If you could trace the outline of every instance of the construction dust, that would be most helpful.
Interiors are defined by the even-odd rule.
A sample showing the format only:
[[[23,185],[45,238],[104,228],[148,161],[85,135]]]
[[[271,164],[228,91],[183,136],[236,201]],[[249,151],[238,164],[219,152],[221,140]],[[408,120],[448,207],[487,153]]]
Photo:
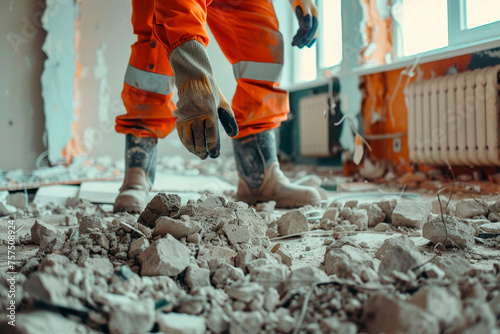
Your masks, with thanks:
[[[15,244],[18,249],[25,249],[25,256],[15,268],[1,273],[1,308],[5,312],[12,302],[6,297],[12,288],[10,272],[15,272],[15,327],[8,325],[9,318],[4,315],[0,328],[3,333],[255,333],[497,333],[500,323],[500,243],[499,202],[473,199],[463,199],[449,205],[443,216],[441,208],[446,201],[381,197],[374,201],[351,200],[334,201],[326,208],[306,208],[277,213],[273,202],[263,203],[253,208],[242,202],[233,202],[219,196],[207,195],[183,205],[178,195],[161,193],[155,196],[141,215],[113,214],[85,200],[69,199],[67,205],[49,204],[45,205],[29,204],[23,194],[9,195],[8,204],[18,209],[2,221],[2,234],[6,235],[8,220],[15,220],[18,232]],[[361,235],[384,237],[373,243],[359,239]],[[3,263],[8,255],[2,253]]]

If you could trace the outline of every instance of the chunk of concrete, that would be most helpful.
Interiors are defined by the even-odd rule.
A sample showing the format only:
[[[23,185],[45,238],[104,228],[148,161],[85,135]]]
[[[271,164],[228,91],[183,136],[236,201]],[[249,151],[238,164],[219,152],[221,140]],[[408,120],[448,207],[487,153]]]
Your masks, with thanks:
[[[10,205],[4,203],[0,201],[0,217],[9,215],[16,212],[16,208]]]
[[[444,279],[446,276],[445,272],[436,265],[431,263],[426,263],[426,264],[422,266],[419,272],[425,274],[429,279],[433,279],[440,280]]]
[[[159,327],[159,331],[164,333],[175,334],[204,334],[206,331],[206,321],[204,317],[200,316],[178,313],[170,312],[172,313],[162,314],[164,313],[158,315],[157,320]]]
[[[274,253],[277,254],[281,257],[282,263],[288,266],[289,267],[291,267],[293,263],[293,259],[291,253],[285,248],[280,248]]]
[[[390,225],[382,222],[383,223],[379,223],[374,227],[374,231],[379,232],[385,232],[389,230],[390,230]]]
[[[181,207],[181,198],[176,194],[157,193],[153,198],[147,205],[145,209],[139,217],[138,222],[148,227],[153,228],[156,226],[156,222],[160,216],[172,217],[178,213]]]
[[[250,303],[257,295],[265,293],[265,289],[261,284],[253,282],[240,282],[242,283],[237,283],[230,286],[226,291],[229,296],[233,299],[246,303]]]
[[[250,280],[262,284],[266,288],[272,287],[279,290],[281,284],[285,282],[288,277],[289,271],[288,267],[282,264],[269,264],[267,265],[259,266],[255,268],[250,269]]]
[[[162,216],[157,219],[155,228],[153,229],[152,234],[154,236],[160,235],[163,236],[169,234],[173,236],[178,240],[191,234],[199,231],[199,227],[193,222],[191,220],[189,216],[182,216],[181,219],[174,219],[167,216]]]
[[[455,279],[456,277],[460,277],[470,271],[472,268],[471,264],[465,259],[461,257],[448,257],[444,258],[438,257],[432,262],[439,268],[445,272],[447,278]]]
[[[374,204],[380,207],[380,208],[386,216],[385,220],[387,223],[391,223],[392,219],[392,215],[395,208],[398,202],[397,199],[393,198],[394,199],[389,199],[376,202]]]
[[[449,199],[444,196],[440,196],[438,200],[438,197],[432,200],[431,204],[431,208],[430,212],[434,214],[436,214],[440,216],[441,214],[446,215],[455,215],[456,210],[456,206],[452,203],[448,203]],[[445,211],[447,208],[448,212]]]
[[[362,209],[366,210],[368,217],[368,227],[373,227],[377,225],[378,223],[383,222],[386,217],[386,215],[381,208],[377,205],[373,203],[363,203],[359,205],[358,204],[358,209]]]
[[[198,260],[204,260],[208,262],[212,259],[216,258],[221,259],[234,266],[237,254],[232,248],[216,246],[208,244],[200,246],[197,257]]]
[[[227,237],[230,244],[233,245],[243,243],[245,243],[249,241],[251,237],[251,230],[249,226],[247,225],[229,224],[225,224],[223,228],[222,229]]]
[[[321,322],[320,327],[323,333],[334,333],[351,334],[355,334],[358,332],[355,324],[353,323],[340,321],[338,317],[333,316],[322,319]]]
[[[326,274],[331,275],[335,274],[340,278],[351,278],[353,273],[359,274],[362,270],[365,263],[369,263],[371,261],[371,257],[362,249],[354,244],[347,243],[345,244],[340,244],[336,243],[327,247],[324,256],[324,267]]]
[[[445,216],[445,222],[443,222],[441,216],[430,220],[423,226],[422,235],[425,239],[430,240],[433,244],[444,243],[446,240],[445,246],[454,246],[462,248],[464,247],[468,248],[472,248],[475,243],[474,239],[475,233],[475,229],[467,222],[457,217],[449,216]]]
[[[379,259],[380,260],[388,249],[390,249],[396,246],[397,245],[404,247],[402,248],[416,249],[415,243],[409,238],[405,236],[401,236],[399,237],[394,237],[386,239],[383,244],[377,251],[375,254],[375,258]]]
[[[106,231],[107,229],[107,225],[103,220],[103,219],[99,217],[89,216],[83,216],[81,220],[79,226],[79,230],[80,234],[85,234],[90,232],[90,230],[94,229],[98,229],[102,231]]]
[[[256,225],[257,221],[262,223],[264,222],[262,217],[252,208],[239,207],[235,212],[238,219],[245,225]]]
[[[336,207],[328,207],[322,217],[321,220],[328,219],[332,221],[336,221],[338,218],[340,213],[340,209]]]
[[[429,214],[430,208],[429,204],[425,202],[421,201],[400,201],[395,208],[392,215],[392,224],[395,226],[405,226],[417,228],[421,228],[426,221]]]
[[[28,202],[26,194],[23,192],[17,192],[12,194],[11,194],[6,197],[6,203],[18,209],[22,209],[22,210],[26,209]]]
[[[225,313],[221,306],[215,303],[213,303],[210,310],[206,320],[206,324],[208,328],[214,333],[226,333],[229,328],[229,323],[231,322],[231,318]]]
[[[44,237],[49,239],[56,238],[60,239],[64,241],[66,236],[61,232],[51,225],[46,224],[41,221],[37,219],[34,224],[31,228],[31,237],[33,241],[36,245],[40,245],[42,240]]]
[[[287,213],[280,217],[280,218],[276,223],[278,227],[278,232],[280,236],[284,236],[291,235],[298,233],[305,232],[309,231],[309,224],[307,218],[301,211],[295,210]]]
[[[205,268],[201,268],[195,264],[190,264],[187,268],[185,278],[186,283],[190,289],[202,287],[210,286],[210,270]]]
[[[296,269],[292,269],[288,278],[285,284],[285,290],[287,291],[295,289],[303,286],[307,287],[316,282],[328,281],[328,275],[322,270],[316,267],[308,266],[302,267]]]
[[[258,256],[256,253],[249,250],[240,250],[237,255],[235,259],[235,264],[236,266],[245,270],[248,263],[258,258]]]
[[[244,279],[245,275],[241,268],[234,267],[229,264],[224,262],[216,269],[213,275],[212,280],[213,285],[217,288],[221,289],[236,282]]]
[[[198,244],[201,242],[201,235],[198,233],[192,233],[187,236],[187,242]]]
[[[488,210],[486,206],[473,199],[463,199],[457,202],[456,209],[456,216],[460,218],[472,218],[476,216],[487,216]]]
[[[130,247],[128,253],[129,258],[133,259],[134,258],[138,256],[150,246],[150,243],[148,239],[144,237],[134,240],[130,245]]]
[[[358,230],[362,231],[367,230],[368,226],[369,218],[367,211],[364,209],[359,209],[353,208],[351,212],[351,214],[347,220],[352,224],[358,226]]]
[[[39,272],[43,272],[48,274],[57,275],[63,273],[72,267],[77,265],[71,263],[67,257],[60,254],[50,254],[43,258],[43,259],[40,263],[38,269]],[[36,259],[35,257],[31,259]]]
[[[146,276],[159,276],[163,275],[168,276],[176,276],[186,269],[189,264],[191,252],[189,248],[170,235],[156,241],[139,256],[139,260],[141,264],[141,275]]]
[[[445,288],[437,286],[429,286],[421,289],[411,297],[410,302],[438,318],[440,324],[441,330],[445,330],[446,328],[450,327],[459,322],[462,316],[462,302],[458,297],[448,292]]]
[[[60,251],[64,246],[64,241],[58,238],[54,238],[44,237],[41,239],[39,251],[48,254],[54,252]]]
[[[114,273],[114,267],[107,257],[101,257],[99,258],[87,258],[82,264],[82,266],[90,269],[96,274],[98,274],[107,279],[111,278],[111,277]]]
[[[409,248],[403,247],[396,245],[385,252],[381,260],[379,268],[379,275],[384,275],[390,277],[393,271],[405,273],[409,270],[416,268],[424,262],[421,255],[419,252]]]
[[[359,200],[349,200],[344,204],[344,208],[357,208],[359,202],[357,201]]]
[[[54,304],[62,306],[70,306],[71,303],[68,299],[69,282],[67,277],[60,277],[40,272],[33,272],[28,278],[24,286],[25,292],[32,298],[38,301],[42,301],[50,304]]]
[[[500,223],[489,223],[481,225],[480,226],[479,228],[485,232],[490,233],[500,233]]]
[[[232,321],[230,324],[229,334],[239,334],[244,332],[251,333],[263,333],[264,318],[260,310],[256,310],[248,312],[240,311],[235,311],[232,316],[239,321]]]
[[[363,313],[364,328],[369,333],[397,333],[420,334],[432,334],[439,333],[439,324],[437,318],[416,306],[412,304],[399,300],[394,297],[380,294],[378,295],[373,295],[366,301]]]
[[[109,250],[110,241],[109,240],[104,233],[99,231],[100,232],[94,231],[96,232],[91,232],[90,231],[89,236],[92,240],[94,245],[97,246],[98,246],[106,250]]]
[[[105,301],[106,305],[110,307],[111,311],[109,315],[109,321],[108,323],[110,334],[123,334],[144,333],[148,332],[153,328],[155,321],[155,304],[153,298],[148,298],[132,299],[127,296],[115,294],[106,294],[100,298],[101,301]]]

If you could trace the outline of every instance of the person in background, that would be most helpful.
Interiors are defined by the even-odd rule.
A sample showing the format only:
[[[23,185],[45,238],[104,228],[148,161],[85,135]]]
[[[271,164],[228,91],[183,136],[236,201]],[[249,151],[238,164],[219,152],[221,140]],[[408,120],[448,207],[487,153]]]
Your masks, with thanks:
[[[277,207],[288,208],[320,204],[320,193],[313,187],[294,185],[283,175],[278,163],[276,142],[273,130],[286,120],[289,109],[287,92],[277,87],[283,64],[283,39],[271,0],[171,0],[167,1],[133,0],[132,25],[138,41],[133,45],[122,93],[126,114],[117,116],[115,128],[117,132],[126,134],[125,151],[126,170],[124,181],[114,205],[114,212],[140,213],[144,208],[155,178],[158,139],[166,137],[175,127],[184,146],[201,159],[218,158],[220,151],[219,121],[227,135],[232,136],[235,159],[239,178],[236,200],[252,204],[273,200],[277,202]],[[237,87],[231,106],[218,87],[206,49],[209,41],[206,22],[232,67],[237,81]],[[291,42],[296,47],[311,47],[316,40],[318,27],[318,11],[312,0],[289,0],[301,26]],[[172,102],[174,83],[178,91],[178,104]]]

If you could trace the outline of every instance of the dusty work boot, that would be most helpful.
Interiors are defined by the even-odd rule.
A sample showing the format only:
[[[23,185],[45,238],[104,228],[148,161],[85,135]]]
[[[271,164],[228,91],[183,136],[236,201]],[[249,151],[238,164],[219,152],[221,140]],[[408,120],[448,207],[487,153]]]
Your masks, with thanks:
[[[315,205],[319,205],[321,200],[319,192],[313,187],[292,184],[280,169],[277,157],[275,134],[272,130],[266,131],[240,138],[233,141],[237,170],[239,174],[239,183],[236,196],[236,200],[245,202],[251,205],[254,205],[259,202],[276,201],[276,207],[283,208],[289,208],[300,207],[308,204]]]
[[[115,201],[113,208],[114,212],[119,212],[140,213],[144,210],[148,196],[154,182],[157,158],[157,139],[150,137],[138,137],[127,133],[126,138],[125,160],[126,170],[124,180],[118,196]]]

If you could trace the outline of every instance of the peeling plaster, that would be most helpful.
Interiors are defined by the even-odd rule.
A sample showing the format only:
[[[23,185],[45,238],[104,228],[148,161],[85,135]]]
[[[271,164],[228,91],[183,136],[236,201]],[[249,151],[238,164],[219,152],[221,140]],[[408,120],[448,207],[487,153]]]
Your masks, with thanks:
[[[110,104],[110,89],[107,78],[108,70],[106,63],[104,52],[106,51],[106,45],[102,43],[102,46],[97,50],[96,55],[96,64],[94,68],[94,74],[95,78],[99,81],[98,104],[97,111],[98,109],[98,118],[100,122],[104,122],[109,120],[108,113],[109,108]]]
[[[381,19],[389,19],[391,15],[391,7],[388,1],[386,0],[375,0],[375,3],[376,7]]]
[[[478,55],[486,56],[492,58],[499,58],[500,60],[500,49],[496,49],[492,50],[488,50],[480,52],[478,52]]]
[[[340,96],[342,113],[349,118],[344,121],[342,125],[343,126],[340,138],[340,143],[342,147],[354,153],[355,146],[354,135],[348,120],[350,120],[353,126],[357,131],[361,132],[358,117],[360,113],[361,109],[362,94],[359,88],[359,78],[356,76],[347,76],[345,77],[340,77],[339,79],[341,90]]]
[[[47,33],[42,49],[47,56],[41,78],[45,117],[45,125],[48,142],[48,160],[54,164],[64,160],[62,152],[67,143],[73,137],[72,124],[74,120],[74,79],[76,71],[74,35],[75,31],[74,20],[77,6],[72,1],[46,0],[46,9],[42,17],[42,24]]]

